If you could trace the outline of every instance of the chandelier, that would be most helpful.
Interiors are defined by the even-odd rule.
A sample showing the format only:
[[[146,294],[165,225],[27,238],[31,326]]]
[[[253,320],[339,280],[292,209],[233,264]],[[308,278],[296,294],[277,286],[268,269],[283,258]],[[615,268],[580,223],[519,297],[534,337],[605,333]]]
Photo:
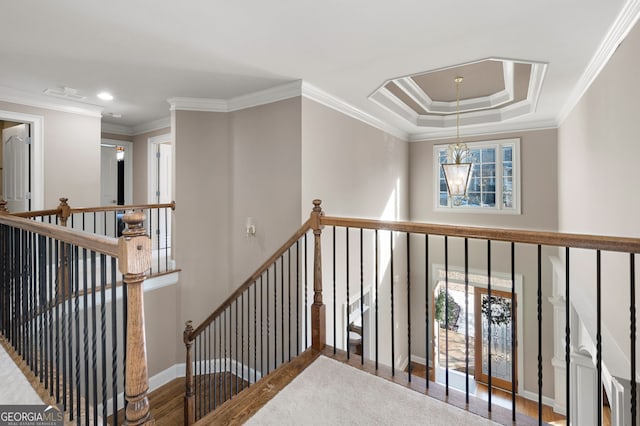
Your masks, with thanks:
[[[459,130],[460,113],[459,102],[459,90],[460,84],[463,80],[463,77],[456,77],[454,80],[456,84],[456,104],[457,110],[456,114],[457,142],[449,145],[448,162],[441,165],[444,174],[448,192],[450,197],[459,196],[466,197],[470,181],[472,165],[470,152],[466,144],[461,142]]]

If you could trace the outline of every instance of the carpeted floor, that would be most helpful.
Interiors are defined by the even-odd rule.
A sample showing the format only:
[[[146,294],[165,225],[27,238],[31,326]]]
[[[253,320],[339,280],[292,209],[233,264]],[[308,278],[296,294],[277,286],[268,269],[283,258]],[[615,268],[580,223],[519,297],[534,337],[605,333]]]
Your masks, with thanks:
[[[43,404],[43,402],[26,378],[2,346],[0,344],[0,384],[0,405],[18,404],[23,405],[38,405]]]
[[[325,357],[321,356],[251,418],[246,424],[251,425],[427,425],[495,425],[496,423],[416,392]]]

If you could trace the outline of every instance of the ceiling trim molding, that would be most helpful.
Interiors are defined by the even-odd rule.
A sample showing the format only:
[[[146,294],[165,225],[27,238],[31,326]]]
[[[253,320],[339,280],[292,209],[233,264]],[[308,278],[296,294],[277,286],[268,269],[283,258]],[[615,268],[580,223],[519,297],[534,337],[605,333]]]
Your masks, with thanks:
[[[101,122],[101,133],[107,133],[120,135],[125,136],[133,136],[134,134],[132,128],[127,126],[117,124]]]
[[[304,81],[302,83],[302,96],[328,107],[371,126],[376,128],[405,141],[409,139],[409,134],[406,132],[357,108],[342,100]]]
[[[640,17],[640,0],[629,0],[625,5],[615,21],[585,70],[578,81],[557,117],[557,122],[561,125],[566,119],[610,59],[618,47],[624,40],[636,23]]]
[[[103,107],[96,105],[89,104],[71,101],[58,98],[54,100],[45,95],[37,95],[18,90],[11,88],[0,86],[0,100],[7,102],[28,106],[87,116],[92,117],[102,117]]]
[[[138,125],[132,128],[132,135],[136,136],[142,134],[171,127],[171,117],[167,116],[160,119]]]
[[[557,122],[553,119],[546,119],[548,120],[528,121],[513,123],[494,123],[486,125],[478,125],[465,128],[461,139],[473,137],[518,132],[532,131],[550,129],[555,129],[558,127]],[[417,133],[413,133],[408,137],[408,142],[416,142],[455,138],[456,134],[455,129],[443,129],[439,130]]]
[[[227,101],[227,111],[235,111],[271,103],[287,99],[301,95],[302,80],[297,80],[292,82],[266,89],[232,98]]]
[[[228,108],[227,101],[222,99],[203,98],[183,97],[173,97],[166,100],[170,105],[170,111],[176,111],[180,110],[189,111],[216,112],[228,112]]]

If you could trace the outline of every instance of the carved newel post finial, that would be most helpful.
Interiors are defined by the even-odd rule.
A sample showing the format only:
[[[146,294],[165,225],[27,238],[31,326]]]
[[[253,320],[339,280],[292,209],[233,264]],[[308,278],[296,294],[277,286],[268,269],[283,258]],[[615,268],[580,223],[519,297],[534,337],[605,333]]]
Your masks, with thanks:
[[[3,199],[0,199],[0,214],[3,213],[8,213],[8,209],[7,211],[6,206],[7,202]]]
[[[129,212],[124,215],[123,220],[127,226],[119,240],[119,269],[124,276],[127,292],[127,360],[125,392],[125,397],[128,403],[125,410],[126,424],[132,425],[151,424],[155,423],[150,413],[147,393],[149,388],[144,321],[144,302],[143,283],[151,264],[151,240],[146,234],[144,226],[145,215],[141,212]]]
[[[59,222],[61,226],[67,226],[67,221],[71,214],[71,209],[68,203],[68,198],[64,197],[59,198],[60,203],[58,206],[58,214]]]

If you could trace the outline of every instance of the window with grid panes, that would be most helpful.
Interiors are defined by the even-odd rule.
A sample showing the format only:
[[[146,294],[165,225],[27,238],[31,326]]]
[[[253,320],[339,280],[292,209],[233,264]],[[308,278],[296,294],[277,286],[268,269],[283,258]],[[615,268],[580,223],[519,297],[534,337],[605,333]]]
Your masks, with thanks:
[[[440,165],[448,161],[448,145],[438,145],[434,147],[434,167],[436,174],[436,210],[465,211],[473,210],[478,211],[511,213],[520,214],[519,196],[519,139],[501,140],[474,142],[466,142],[472,158],[472,167],[470,183],[466,197],[450,197],[447,190],[444,174]]]

